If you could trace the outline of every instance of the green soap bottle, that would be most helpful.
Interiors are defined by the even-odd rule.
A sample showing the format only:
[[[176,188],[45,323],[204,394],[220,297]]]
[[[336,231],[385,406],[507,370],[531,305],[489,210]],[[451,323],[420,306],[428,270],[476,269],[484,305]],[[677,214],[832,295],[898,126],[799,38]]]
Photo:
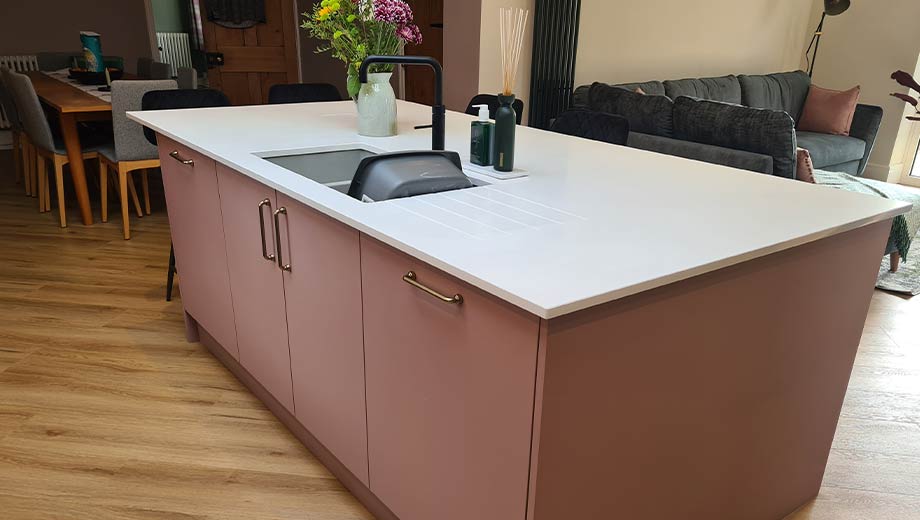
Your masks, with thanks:
[[[479,117],[478,121],[473,122],[471,128],[471,142],[470,157],[473,164],[484,166],[489,166],[493,164],[494,125],[489,118],[489,109],[488,105],[475,105],[479,110]]]

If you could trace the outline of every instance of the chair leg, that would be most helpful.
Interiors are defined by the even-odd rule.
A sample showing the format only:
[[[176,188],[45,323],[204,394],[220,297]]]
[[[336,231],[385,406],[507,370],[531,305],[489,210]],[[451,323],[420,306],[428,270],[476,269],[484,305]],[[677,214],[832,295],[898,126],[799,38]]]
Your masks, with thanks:
[[[103,223],[108,222],[108,193],[109,189],[108,178],[108,168],[106,163],[100,158],[99,161],[99,181],[100,187],[101,209],[101,218]]]
[[[40,193],[39,189],[43,186],[38,181],[38,175],[37,171],[38,159],[37,148],[33,145],[30,149],[30,162],[31,166],[30,170],[32,191],[31,196],[34,198],[39,197]]]
[[[45,199],[48,177],[47,179],[46,161],[40,155],[36,154],[35,157],[35,168],[37,184],[37,194],[39,205],[39,213],[45,213]]]
[[[895,273],[899,270],[900,264],[901,256],[899,252],[894,252],[890,254],[890,272]]]
[[[142,189],[144,200],[144,207],[146,215],[151,215],[150,197],[149,188],[148,173],[148,169],[144,169],[141,171],[142,179]]]
[[[134,181],[132,172],[126,172],[128,186],[131,197],[133,203],[138,217],[141,218],[144,216],[140,203]]]
[[[167,279],[166,298],[167,303],[172,300],[172,294],[174,282],[174,276],[176,272],[174,248],[171,243],[171,248],[170,252],[168,270]]]
[[[31,143],[27,140],[23,141],[22,156],[23,171],[25,192],[27,196],[31,196],[33,191],[31,169],[32,171],[31,154]]]
[[[21,150],[22,142],[20,133],[17,131],[12,131],[12,148],[14,167],[15,180],[17,184],[23,181],[23,168]]]
[[[128,174],[120,169],[119,170],[118,174],[119,182],[119,189],[123,227],[124,240],[130,239],[128,197]]]
[[[63,164],[59,162],[55,161],[55,177],[57,194],[60,225],[61,228],[67,228],[66,214],[63,169]]]

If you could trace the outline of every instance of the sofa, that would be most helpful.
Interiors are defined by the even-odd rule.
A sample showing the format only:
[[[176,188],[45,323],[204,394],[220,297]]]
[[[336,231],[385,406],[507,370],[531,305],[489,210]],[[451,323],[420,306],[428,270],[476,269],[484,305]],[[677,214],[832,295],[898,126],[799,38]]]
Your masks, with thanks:
[[[573,103],[574,107],[620,115],[631,122],[628,146],[795,179],[796,147],[808,149],[816,169],[863,175],[881,123],[883,112],[880,107],[861,104],[857,106],[849,136],[824,134],[796,130],[796,124],[802,112],[811,84],[811,78],[801,71],[761,75],[746,75],[644,82],[612,85],[596,83],[575,89]]]

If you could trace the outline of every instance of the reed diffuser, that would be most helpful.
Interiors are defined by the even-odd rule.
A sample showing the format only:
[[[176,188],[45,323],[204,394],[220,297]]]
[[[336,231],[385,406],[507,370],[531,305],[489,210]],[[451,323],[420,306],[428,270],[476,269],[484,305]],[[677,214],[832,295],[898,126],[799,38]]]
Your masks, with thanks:
[[[495,118],[494,168],[498,171],[505,172],[512,172],[514,167],[515,132],[517,121],[517,114],[513,107],[516,97],[513,90],[518,70],[529,13],[527,9],[515,8],[501,8],[499,17],[501,45],[501,55],[503,86],[502,92],[498,95],[499,107],[496,111]]]

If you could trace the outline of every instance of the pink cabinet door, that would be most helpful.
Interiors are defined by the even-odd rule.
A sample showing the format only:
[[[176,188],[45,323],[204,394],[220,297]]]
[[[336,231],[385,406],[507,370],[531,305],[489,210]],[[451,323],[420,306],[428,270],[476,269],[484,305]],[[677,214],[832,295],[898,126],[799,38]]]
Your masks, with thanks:
[[[362,324],[360,246],[358,232],[311,209],[279,193],[277,203],[287,211],[281,220],[282,258],[292,268],[284,274],[284,290],[286,295],[291,363],[297,419],[357,477],[367,485],[368,480],[364,372],[364,341]]]
[[[158,138],[160,159],[173,244],[175,251],[181,297],[185,310],[233,356],[238,357],[237,341],[229,280],[215,162],[161,135]]]
[[[525,519],[538,345],[539,319],[362,234],[361,246],[364,316],[370,489],[402,520],[504,520]],[[415,281],[450,298],[457,293],[464,299],[460,305],[444,302],[403,280],[410,270],[415,274]]]
[[[217,171],[233,305],[235,312],[240,364],[264,387],[292,413],[294,408],[285,301],[282,271],[275,260],[277,252],[273,222],[273,211],[278,208],[275,190],[218,164]]]

